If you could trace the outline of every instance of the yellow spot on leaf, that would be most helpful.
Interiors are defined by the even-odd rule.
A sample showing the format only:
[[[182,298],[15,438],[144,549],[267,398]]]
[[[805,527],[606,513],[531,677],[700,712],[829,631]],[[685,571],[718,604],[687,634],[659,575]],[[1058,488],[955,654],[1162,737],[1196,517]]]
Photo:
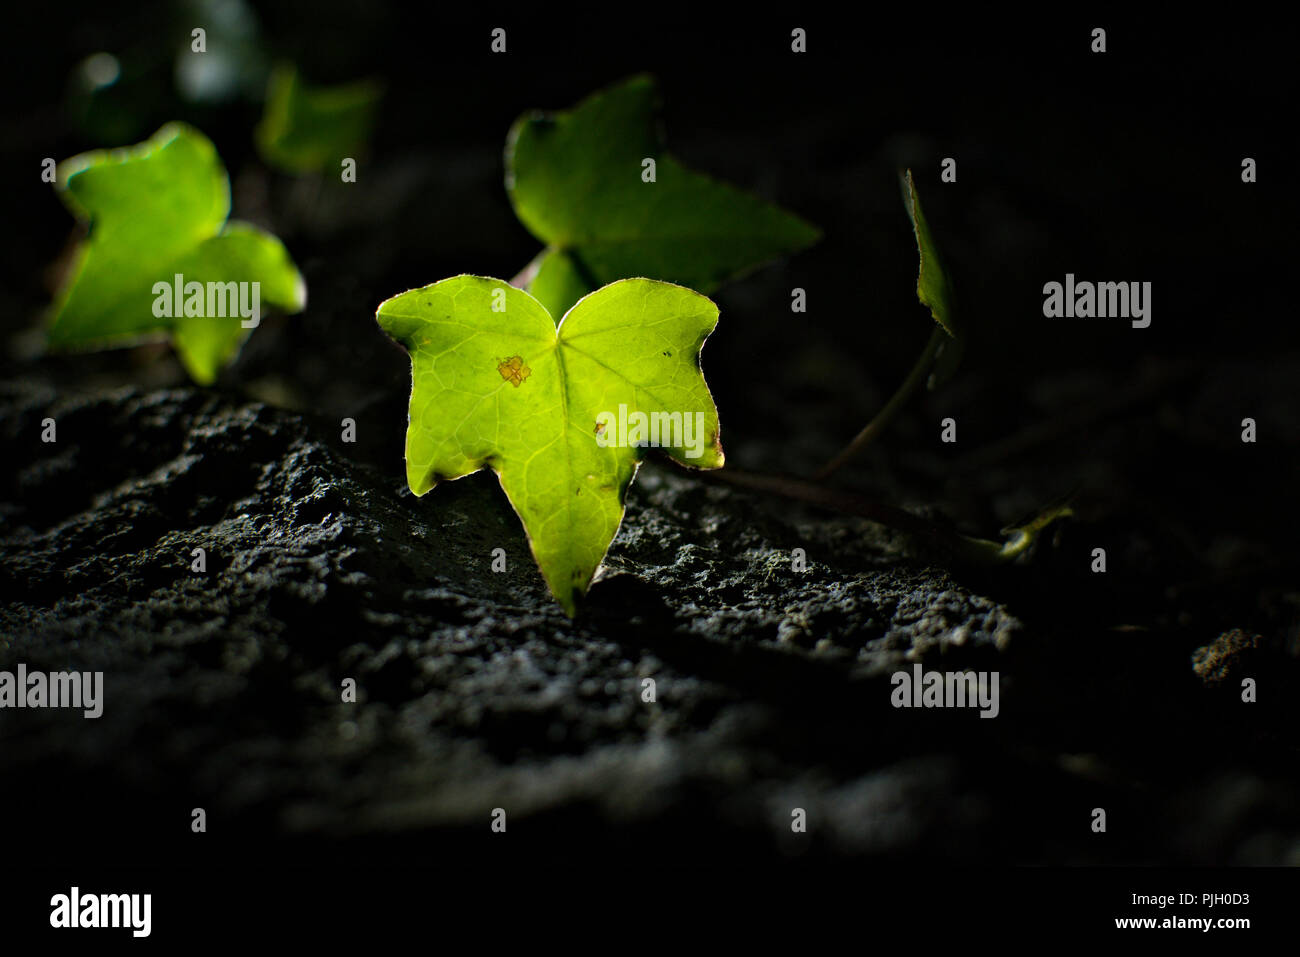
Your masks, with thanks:
[[[523,358],[517,355],[500,361],[498,369],[503,378],[517,388],[528,378],[532,370],[524,364]]]

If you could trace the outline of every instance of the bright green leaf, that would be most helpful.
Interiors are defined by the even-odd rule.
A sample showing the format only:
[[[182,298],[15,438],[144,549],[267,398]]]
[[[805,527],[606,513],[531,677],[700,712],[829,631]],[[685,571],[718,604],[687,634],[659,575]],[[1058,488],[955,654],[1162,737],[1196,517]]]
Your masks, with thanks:
[[[529,289],[555,315],[561,315],[580,295],[618,279],[641,276],[669,281],[706,291],[771,259],[812,245],[820,233],[797,216],[740,190],[684,167],[664,151],[655,128],[656,90],[652,79],[640,75],[590,97],[566,113],[525,115],[512,127],[507,144],[507,187],[519,220],[549,248]],[[643,181],[644,160],[655,160],[655,182]]]
[[[962,351],[962,338],[954,321],[951,286],[917,194],[910,168],[902,176],[904,202],[916,236],[920,261],[917,284],[917,295],[920,302],[930,308],[932,316],[951,339],[942,343],[935,364],[935,371],[929,385],[933,388],[950,377],[957,367]]]
[[[707,297],[674,284],[634,278],[608,285],[582,299],[557,323],[537,299],[501,280],[460,275],[392,298],[379,306],[376,320],[411,354],[413,379],[406,447],[408,485],[416,495],[423,495],[441,481],[456,479],[486,467],[495,471],[529,538],[532,552],[555,598],[572,616],[622,521],[626,493],[646,449],[619,442],[650,439],[676,460],[697,468],[719,468],[723,463],[717,412],[699,366],[700,348],[717,323],[718,309]],[[656,425],[653,436],[635,432],[638,413]],[[675,429],[659,425],[676,416]]]
[[[343,158],[358,158],[370,139],[376,107],[382,92],[378,82],[364,81],[329,87],[312,87],[305,83],[293,66],[280,66],[273,72],[269,83],[264,114],[255,132],[259,152],[268,164],[292,173],[316,172],[329,168],[337,170]]]
[[[163,127],[151,139],[132,147],[81,154],[61,163],[56,173],[59,193],[75,216],[89,222],[89,238],[79,247],[75,269],[57,297],[47,339],[53,348],[110,346],[169,336],[184,366],[195,381],[209,385],[249,333],[236,301],[225,300],[227,283],[250,283],[243,301],[252,306],[251,283],[257,282],[259,311],[268,305],[294,312],[305,306],[305,285],[279,239],[250,225],[226,220],[231,206],[228,176],[211,142],[197,130],[175,122]],[[206,292],[203,298],[205,316],[186,316],[184,305],[169,298],[158,316],[159,282],[173,287],[178,274],[185,283],[223,283],[221,302],[208,314]]]

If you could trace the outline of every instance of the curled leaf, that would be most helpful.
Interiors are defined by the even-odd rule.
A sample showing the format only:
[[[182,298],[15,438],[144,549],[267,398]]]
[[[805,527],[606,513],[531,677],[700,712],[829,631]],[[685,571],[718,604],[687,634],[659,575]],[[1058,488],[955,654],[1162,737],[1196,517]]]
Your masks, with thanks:
[[[918,247],[919,261],[917,292],[918,300],[930,309],[932,316],[949,338],[939,344],[934,364],[934,371],[928,382],[928,388],[933,389],[950,378],[958,366],[964,343],[955,321],[951,285],[928,223],[923,213],[910,168],[901,177],[905,207],[912,224]]]

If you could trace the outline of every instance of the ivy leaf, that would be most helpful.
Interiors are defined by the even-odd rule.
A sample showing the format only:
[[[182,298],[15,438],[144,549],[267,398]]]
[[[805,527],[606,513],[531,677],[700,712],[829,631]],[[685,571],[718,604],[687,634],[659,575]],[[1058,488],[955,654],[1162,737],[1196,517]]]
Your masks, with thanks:
[[[220,367],[233,356],[249,331],[236,304],[223,303],[224,316],[186,315],[185,302],[168,301],[161,316],[154,313],[160,299],[155,284],[173,285],[178,274],[188,283],[259,283],[259,307],[271,305],[293,313],[305,306],[305,283],[277,238],[249,224],[227,221],[230,205],[229,179],[212,143],[200,131],[172,122],[145,142],[124,149],[92,151],[62,162],[55,173],[60,195],[74,215],[89,223],[89,238],[80,246],[70,278],[57,297],[47,342],[56,349],[118,345],[169,336],[185,368],[196,383],[212,384]],[[251,284],[245,301],[251,306]]]
[[[376,107],[382,93],[381,86],[373,81],[362,81],[338,86],[314,87],[304,83],[294,65],[282,65],[273,70],[269,83],[264,113],[255,133],[259,153],[268,164],[291,173],[317,172],[331,166],[337,169],[343,158],[356,158],[365,148],[370,138]]]
[[[736,188],[688,169],[664,152],[655,124],[656,89],[651,77],[640,75],[590,97],[568,112],[526,114],[512,127],[506,144],[507,188],[519,220],[547,246],[528,289],[556,316],[590,290],[624,277],[643,276],[677,283],[705,292],[779,255],[803,249],[817,240],[819,232],[799,217]],[[643,160],[655,160],[655,182],[643,182]]]
[[[404,293],[382,303],[376,312],[380,326],[411,353],[412,388],[406,446],[407,480],[414,495],[423,495],[440,483],[491,467],[523,524],[533,554],[555,598],[572,617],[622,521],[627,490],[646,451],[630,443],[655,436],[667,454],[690,467],[717,468],[723,465],[717,412],[699,365],[700,348],[717,323],[718,309],[708,298],[680,286],[646,279],[630,279],[608,285],[580,300],[558,323],[535,297],[501,280],[463,275]],[[639,414],[658,424],[651,435],[635,431]],[[678,419],[676,429],[662,424],[671,415]]]
[[[940,346],[934,365],[934,372],[929,381],[929,388],[934,389],[952,376],[960,360],[964,343],[954,319],[951,285],[917,195],[911,169],[902,174],[903,199],[916,237],[920,262],[917,283],[917,295],[920,302],[930,308],[932,316],[950,339]]]

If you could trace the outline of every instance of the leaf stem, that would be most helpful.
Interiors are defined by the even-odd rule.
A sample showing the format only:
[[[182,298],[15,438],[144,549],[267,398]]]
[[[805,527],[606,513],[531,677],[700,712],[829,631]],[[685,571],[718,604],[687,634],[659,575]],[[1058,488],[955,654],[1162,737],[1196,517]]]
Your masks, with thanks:
[[[936,326],[923,351],[906,378],[886,404],[850,443],[816,473],[814,479],[819,480],[827,478],[864,449],[879,435],[926,378],[940,347],[949,335],[940,327]]]

